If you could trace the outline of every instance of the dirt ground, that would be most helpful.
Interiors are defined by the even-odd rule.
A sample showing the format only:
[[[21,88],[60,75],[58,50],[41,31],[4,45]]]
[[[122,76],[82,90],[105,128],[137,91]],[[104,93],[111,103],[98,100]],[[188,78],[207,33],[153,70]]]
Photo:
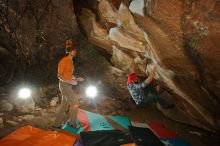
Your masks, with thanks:
[[[139,122],[143,123],[152,122],[157,122],[161,123],[170,129],[176,132],[179,137],[183,139],[192,146],[220,146],[220,141],[217,134],[212,133],[187,125],[175,122],[176,121],[171,120],[166,117],[157,109],[155,103],[142,108],[137,108],[131,100],[124,100],[126,99],[121,97],[124,95],[117,95],[111,94],[113,95],[107,95],[101,92],[96,99],[92,100],[85,98],[85,94],[78,92],[78,95],[80,103],[80,108],[93,112],[96,112],[105,115],[117,115],[128,116],[131,121]],[[4,122],[4,128],[0,129],[0,139],[6,136],[18,128],[27,125],[33,125],[33,126],[45,129],[51,129],[54,119],[54,114],[58,111],[60,104],[55,105],[57,106],[51,107],[47,107],[39,108],[28,114],[34,115],[34,118],[26,121],[20,122],[15,126],[13,126]],[[2,115],[3,119],[16,120],[16,116],[17,117],[23,114],[18,112],[17,113],[15,109],[13,112],[5,112],[3,116]],[[82,91],[85,89],[78,89]]]

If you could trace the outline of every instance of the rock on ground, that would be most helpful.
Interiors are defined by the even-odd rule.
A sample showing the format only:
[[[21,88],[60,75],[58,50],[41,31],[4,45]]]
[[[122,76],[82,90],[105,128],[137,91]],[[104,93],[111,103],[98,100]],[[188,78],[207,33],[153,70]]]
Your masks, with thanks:
[[[14,109],[12,104],[9,102],[5,100],[1,100],[0,103],[0,110],[3,111],[9,112],[13,110]]]
[[[4,126],[3,120],[0,116],[0,129],[5,127]]]

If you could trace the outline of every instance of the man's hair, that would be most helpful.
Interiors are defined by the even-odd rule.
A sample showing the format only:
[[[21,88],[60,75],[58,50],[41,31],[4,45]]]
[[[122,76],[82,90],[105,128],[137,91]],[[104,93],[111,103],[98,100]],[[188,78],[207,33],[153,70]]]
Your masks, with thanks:
[[[73,43],[71,39],[67,39],[69,40],[66,40],[65,45],[66,43],[66,48],[70,48],[73,47]]]

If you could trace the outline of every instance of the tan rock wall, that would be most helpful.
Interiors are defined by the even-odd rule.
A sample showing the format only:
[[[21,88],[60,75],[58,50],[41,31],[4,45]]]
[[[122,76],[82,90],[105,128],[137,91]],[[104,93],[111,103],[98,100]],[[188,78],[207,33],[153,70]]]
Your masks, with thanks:
[[[220,6],[219,2],[214,0],[206,1],[194,1],[190,0],[180,1],[169,0],[165,1],[161,0],[142,0],[143,6],[137,5],[137,8],[143,8],[145,11],[137,12],[135,0],[131,1],[109,0],[104,1],[100,0],[97,4],[97,10],[92,12],[96,15],[95,24],[103,27],[91,27],[89,32],[107,32],[109,36],[104,39],[102,35],[95,35],[98,42],[93,39],[88,39],[94,44],[102,48],[112,55],[112,63],[117,67],[128,73],[129,64],[132,60],[136,62],[140,74],[144,75],[146,70],[151,71],[149,66],[153,63],[158,65],[158,72],[156,79],[173,94],[173,100],[177,102],[175,110],[168,112],[163,110],[163,113],[175,120],[200,127],[210,130],[219,130],[218,119],[219,112],[220,84],[219,78],[220,72],[220,43],[218,42],[220,35]],[[86,18],[81,15],[76,15],[83,21],[89,21],[83,23],[90,23],[88,18]],[[94,34],[87,33],[88,38],[94,38]],[[88,27],[81,27],[88,32]],[[129,10],[129,3],[132,5]]]

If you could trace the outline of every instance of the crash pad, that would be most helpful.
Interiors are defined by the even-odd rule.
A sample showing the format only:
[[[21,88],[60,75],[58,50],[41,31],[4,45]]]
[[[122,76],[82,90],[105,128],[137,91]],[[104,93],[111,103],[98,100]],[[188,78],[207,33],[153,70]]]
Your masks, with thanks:
[[[68,135],[64,133],[60,132],[48,131],[33,127],[28,125],[29,126],[25,126],[18,129],[7,136],[0,140],[0,146],[73,146],[74,142],[75,144],[76,137],[72,135]]]
[[[105,116],[95,113],[87,111],[80,109],[77,116],[77,125],[78,123],[81,127],[79,129],[75,129],[68,125],[69,120],[66,123],[62,128],[63,129],[73,133],[78,134],[83,131],[89,131],[106,130],[111,130],[118,129],[123,131],[124,129],[128,129],[128,126],[132,124],[131,123],[129,119],[127,117],[123,116]]]

